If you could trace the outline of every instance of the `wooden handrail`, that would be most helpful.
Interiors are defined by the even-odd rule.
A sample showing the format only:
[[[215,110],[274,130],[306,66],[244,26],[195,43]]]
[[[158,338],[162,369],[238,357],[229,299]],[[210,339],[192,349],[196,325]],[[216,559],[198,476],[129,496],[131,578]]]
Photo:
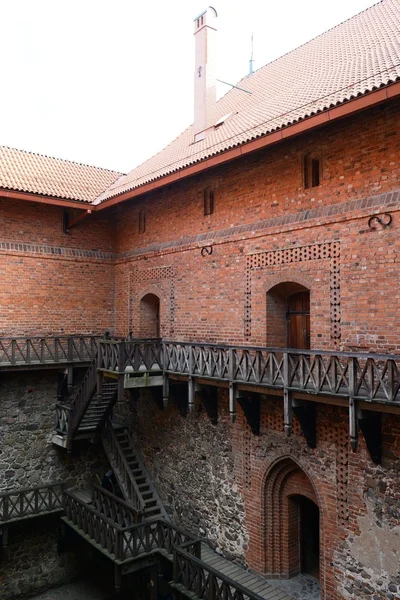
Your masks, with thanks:
[[[101,434],[103,445],[106,451],[115,464],[114,472],[120,485],[126,492],[133,507],[139,514],[143,514],[145,507],[145,503],[141,493],[130,468],[129,464],[114,432],[111,422],[106,420]]]
[[[194,593],[199,600],[209,600],[209,598],[216,598],[215,589],[219,589],[218,598],[235,598],[235,600],[263,600],[263,597],[251,591],[242,585],[185,550],[177,545],[174,549],[174,563],[173,586],[182,585],[186,591]]]
[[[0,338],[0,367],[16,367],[55,364],[63,364],[84,363],[93,360],[97,354],[97,341],[100,337],[88,335],[81,335],[69,336],[64,335],[60,336],[50,336],[4,337]]]
[[[16,490],[7,491],[0,494],[0,523],[5,523],[12,520],[20,520],[63,509],[63,502],[62,495],[64,487],[62,483],[57,482],[51,484],[35,486],[31,488],[27,487]]]
[[[75,526],[104,550],[119,563],[132,560],[142,555],[153,554],[162,551],[173,556],[174,571],[173,586],[182,586],[189,592],[194,592],[201,599],[207,600],[213,596],[211,592],[213,587],[217,585],[221,592],[221,598],[233,597],[237,600],[262,600],[261,596],[252,592],[226,575],[220,572],[201,560],[201,541],[190,534],[162,519],[145,521],[130,527],[123,527],[77,497],[73,492],[64,491],[64,502],[66,519]],[[205,582],[200,595],[199,581]]]
[[[137,373],[156,371],[227,382],[231,384],[250,384],[262,387],[329,395],[390,404],[400,402],[400,356],[369,353],[354,353],[276,348],[224,345],[169,341],[142,341],[104,342],[100,341],[99,346],[99,366],[102,371]]]

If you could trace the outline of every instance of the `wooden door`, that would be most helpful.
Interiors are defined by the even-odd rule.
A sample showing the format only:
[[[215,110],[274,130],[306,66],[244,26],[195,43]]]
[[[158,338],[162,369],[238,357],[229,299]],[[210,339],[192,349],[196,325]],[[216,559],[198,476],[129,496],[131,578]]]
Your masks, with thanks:
[[[305,291],[290,295],[287,299],[287,344],[288,348],[306,349],[310,349],[310,299],[309,292]]]

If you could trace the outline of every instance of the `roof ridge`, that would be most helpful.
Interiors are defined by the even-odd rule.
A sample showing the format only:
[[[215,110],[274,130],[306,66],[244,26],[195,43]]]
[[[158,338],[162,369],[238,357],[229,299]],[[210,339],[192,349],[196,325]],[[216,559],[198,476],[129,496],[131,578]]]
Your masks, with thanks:
[[[319,38],[325,36],[325,35],[362,14],[370,10],[380,4],[387,2],[389,0],[379,0],[372,5],[368,7],[340,22],[312,38],[270,61],[261,66],[253,71],[253,73],[245,75],[244,77],[237,82],[237,85],[242,82],[249,79],[259,71],[272,64],[278,61],[305,46],[313,42]],[[229,90],[225,95],[229,94],[233,90]]]
[[[75,165],[82,167],[86,167],[115,174],[120,176],[127,175],[125,173],[111,169],[106,168],[79,162],[63,158],[52,156],[46,154],[42,154],[38,152],[31,151],[6,145],[0,145],[0,151],[2,148],[6,149],[44,158],[49,158],[47,159],[58,161]]]

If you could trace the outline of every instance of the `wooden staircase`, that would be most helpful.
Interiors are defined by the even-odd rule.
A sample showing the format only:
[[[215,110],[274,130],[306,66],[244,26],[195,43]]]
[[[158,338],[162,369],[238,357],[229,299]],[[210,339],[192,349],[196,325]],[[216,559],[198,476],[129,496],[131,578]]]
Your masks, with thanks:
[[[122,493],[126,501],[132,504],[144,519],[157,519],[162,518],[169,521],[169,518],[147,471],[138,453],[135,449],[132,443],[127,429],[122,427],[114,426],[109,419],[104,424],[101,435],[101,439],[106,453]]]
[[[113,380],[102,379],[100,394],[96,393],[97,383],[97,365],[96,360],[93,360],[86,373],[79,387],[75,396],[71,402],[66,404],[56,403],[56,417],[55,430],[52,438],[52,442],[57,445],[70,450],[74,439],[78,439],[90,437],[99,432],[111,412],[113,406],[117,400],[118,390],[118,384]]]
[[[135,449],[132,443],[131,438],[127,429],[116,430],[116,437],[124,453],[126,460],[138,486],[145,505],[144,512],[144,518],[163,518],[169,521],[169,518],[149,475],[138,453]]]
[[[114,404],[114,400],[116,399],[117,389],[117,384],[114,382],[110,383],[103,383],[102,392],[100,395],[95,394],[92,398],[84,415],[78,426],[76,434],[77,435],[84,433],[93,433],[98,431],[104,420],[105,415],[108,411],[110,404]]]

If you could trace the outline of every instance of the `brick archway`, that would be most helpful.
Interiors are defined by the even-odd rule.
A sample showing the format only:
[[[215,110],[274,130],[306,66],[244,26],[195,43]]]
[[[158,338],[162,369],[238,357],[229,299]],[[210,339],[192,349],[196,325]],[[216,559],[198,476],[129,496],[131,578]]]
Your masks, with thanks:
[[[290,458],[284,458],[273,464],[266,476],[264,490],[265,538],[264,546],[265,550],[265,571],[268,576],[279,578],[289,578],[301,573],[300,524],[300,508],[298,500],[304,498],[310,500],[320,509],[320,504],[315,490],[311,481],[307,475],[295,461]]]

